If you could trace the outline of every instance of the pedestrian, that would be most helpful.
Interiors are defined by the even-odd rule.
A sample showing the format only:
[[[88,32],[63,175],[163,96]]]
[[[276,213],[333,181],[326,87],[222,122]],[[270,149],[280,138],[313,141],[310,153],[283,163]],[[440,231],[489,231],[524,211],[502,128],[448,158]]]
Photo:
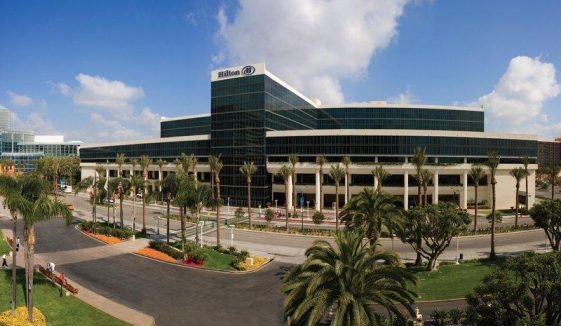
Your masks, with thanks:
[[[54,273],[55,269],[55,264],[52,262],[48,262],[47,267],[47,271],[51,273]]]
[[[63,286],[64,286],[66,282],[65,275],[64,273],[61,273],[59,277],[60,281],[60,295],[62,298],[63,294]]]
[[[2,268],[6,268],[7,270],[8,266],[6,258],[6,254],[3,254],[2,259]]]
[[[18,235],[16,242],[16,253],[19,252],[20,243],[20,239]]]

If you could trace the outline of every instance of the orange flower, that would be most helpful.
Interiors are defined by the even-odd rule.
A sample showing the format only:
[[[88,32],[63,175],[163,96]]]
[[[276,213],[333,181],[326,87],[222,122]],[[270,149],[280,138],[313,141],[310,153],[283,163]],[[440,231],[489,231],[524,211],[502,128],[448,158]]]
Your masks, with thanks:
[[[150,248],[143,248],[137,251],[136,252],[136,253],[144,256],[156,259],[168,262],[177,263],[176,259],[166,254],[154,249]]]
[[[118,238],[104,235],[101,234],[87,233],[91,236],[106,243],[111,245],[114,244],[120,243],[124,240],[122,240]]]

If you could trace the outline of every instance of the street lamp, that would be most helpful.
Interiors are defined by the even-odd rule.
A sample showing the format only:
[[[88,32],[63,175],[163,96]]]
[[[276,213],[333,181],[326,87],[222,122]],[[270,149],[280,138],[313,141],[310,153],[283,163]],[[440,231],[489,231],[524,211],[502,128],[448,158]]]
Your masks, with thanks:
[[[233,247],[234,245],[234,233],[233,231],[235,227],[235,225],[230,225],[232,226],[229,226],[231,238],[230,241],[230,247]]]

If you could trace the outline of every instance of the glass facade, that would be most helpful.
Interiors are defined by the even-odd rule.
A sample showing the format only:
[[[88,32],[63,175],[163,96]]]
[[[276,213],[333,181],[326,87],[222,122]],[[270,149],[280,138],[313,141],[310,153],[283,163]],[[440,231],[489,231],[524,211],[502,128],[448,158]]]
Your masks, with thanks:
[[[210,134],[211,126],[211,116],[204,116],[200,117],[191,118],[168,120],[169,121],[164,120],[160,122],[160,133],[162,138],[170,137],[185,136],[199,135],[206,134]]]
[[[325,108],[320,110],[324,113],[319,119],[318,129],[401,129],[434,130],[475,131],[484,132],[484,113],[481,111],[472,111],[449,109],[398,108],[390,107],[365,107],[351,108]]]
[[[221,155],[223,166],[220,176],[222,200],[229,200],[231,205],[245,205],[247,196],[246,180],[239,170],[243,162],[253,162],[258,169],[252,180],[252,205],[265,205],[271,201],[272,183],[283,182],[278,178],[272,177],[267,170],[267,162],[286,162],[288,154],[298,154],[301,162],[315,162],[316,155],[327,155],[330,161],[340,161],[342,156],[351,156],[354,162],[373,162],[373,157],[377,156],[380,163],[397,164],[405,162],[406,157],[410,157],[416,147],[425,147],[431,163],[435,163],[436,156],[441,164],[463,163],[467,157],[468,163],[484,161],[489,151],[497,150],[503,163],[517,163],[524,155],[535,159],[538,154],[538,142],[534,140],[500,139],[467,137],[407,136],[349,136],[339,135],[266,137],[267,131],[311,130],[324,129],[377,129],[442,130],[484,132],[484,112],[475,110],[437,107],[399,107],[380,105],[361,107],[318,107],[285,86],[275,78],[266,73],[235,78],[215,78],[211,85],[211,116],[171,119],[161,121],[161,140],[154,142],[87,147],[80,150],[81,162],[99,162],[114,161],[117,153],[124,153],[128,159],[147,155],[156,159],[161,158],[170,162],[184,153],[196,155],[201,162],[206,162],[208,155]],[[315,185],[315,174],[297,174],[297,184]],[[170,137],[210,134],[210,140],[179,141]],[[373,183],[372,175],[353,175],[353,184],[368,185]],[[403,186],[403,175],[392,175],[386,183],[390,186]],[[442,176],[442,184],[459,184],[458,176]]]
[[[490,151],[497,151],[500,156],[518,158],[525,156],[537,157],[537,141],[527,140],[480,138],[456,137],[409,136],[303,136],[299,137],[267,137],[267,154],[272,155],[286,156],[292,153],[314,156],[320,154],[339,157],[343,155],[402,156],[410,156],[417,147],[426,148],[427,155],[433,156],[486,157]]]

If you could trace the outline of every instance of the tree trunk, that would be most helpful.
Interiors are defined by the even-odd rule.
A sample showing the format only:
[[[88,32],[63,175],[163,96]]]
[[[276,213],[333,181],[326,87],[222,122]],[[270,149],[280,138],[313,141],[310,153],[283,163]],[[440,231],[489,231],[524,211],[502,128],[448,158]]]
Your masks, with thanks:
[[[34,255],[35,237],[34,226],[35,225],[31,224],[28,229],[27,238],[27,246],[26,250],[27,264],[26,271],[27,277],[26,284],[27,294],[27,298],[28,318],[29,322],[33,322],[33,288],[34,266]]]
[[[528,177],[526,174],[525,179],[525,189],[526,193],[525,200],[525,205],[526,209],[529,209],[528,204],[529,206],[528,195]]]
[[[143,190],[142,207],[142,233],[145,234],[146,232],[146,195],[147,193],[146,189],[147,185],[147,173],[145,173],[144,178]]]
[[[320,207],[320,213],[323,214],[323,206],[324,201],[323,194],[323,170],[320,166],[319,175],[320,173],[320,201],[319,205]]]
[[[418,250],[421,248],[422,244],[422,239],[418,239],[416,244],[416,248],[417,252],[416,255],[415,266],[421,266],[422,264],[422,257]]]
[[[423,197],[424,195],[423,203],[423,207],[427,205],[428,203],[428,197],[427,190],[428,192],[428,188],[425,184],[425,186],[423,186]]]
[[[555,176],[552,175],[551,186],[551,199],[554,200],[554,196],[555,180]]]
[[[427,271],[434,271],[436,268],[437,258],[435,257],[430,259],[427,265]]]
[[[133,218],[133,223],[132,227],[133,231],[133,236],[136,232],[135,223],[136,217],[135,213],[136,203],[136,188],[133,193],[133,208],[132,212]]]
[[[347,201],[350,201],[351,197],[350,196],[350,190],[351,178],[349,173],[347,171],[347,176],[346,189]]]
[[[297,213],[297,193],[295,188],[296,182],[295,177],[296,179],[296,175],[297,174],[293,173],[292,178],[292,184],[293,202],[292,200],[293,208],[293,217],[295,217]]]
[[[475,187],[475,209],[474,226],[474,233],[476,232],[477,228],[478,210],[478,185],[476,182]]]
[[[247,202],[248,210],[248,215],[250,231],[252,229],[252,225],[251,206],[251,179],[249,176],[247,179],[247,188],[248,204]]]
[[[417,205],[422,207],[422,195],[421,184],[420,173],[417,173],[417,179],[416,181],[418,185],[417,184],[418,194],[418,201]]]
[[[184,216],[182,207],[179,207],[181,226],[181,235],[182,247],[184,246],[186,238],[186,229],[185,231],[186,226],[185,215]],[[183,248],[183,253],[185,253],[184,249]],[[195,240],[198,242],[198,238]],[[196,228],[199,226],[195,226]],[[198,237],[198,233],[197,236]]]
[[[289,182],[285,181],[285,212],[286,230],[288,234],[289,229],[288,212],[288,183]]]
[[[14,211],[12,214],[13,221],[12,236],[12,303],[11,307],[13,316],[15,314],[16,304],[16,262],[17,251],[16,253],[17,241],[16,242],[17,237],[17,213]]]
[[[217,196],[216,199],[217,204],[216,207],[216,230],[217,240],[216,242],[218,247],[220,244],[220,201],[221,197],[220,190],[220,180],[218,174],[215,174],[215,180]]]
[[[123,193],[119,194],[119,198],[120,204],[119,202],[120,208],[119,214],[121,227],[124,228],[124,224],[123,209]]]
[[[518,225],[518,221],[519,205],[518,206],[519,190],[520,185],[517,181],[516,188],[516,192],[515,209],[515,229]]]
[[[339,182],[336,182],[336,202],[335,213],[336,231],[337,233],[339,230],[338,216],[339,206]]]
[[[169,244],[169,237],[170,223],[169,225],[170,219],[170,200],[168,197],[167,202],[167,215],[166,220],[167,218],[166,233],[166,243]],[[169,197],[169,194],[168,195]]]
[[[492,180],[492,216],[491,245],[490,257],[491,261],[496,259],[495,244],[495,234],[496,204],[496,181],[493,175]]]

